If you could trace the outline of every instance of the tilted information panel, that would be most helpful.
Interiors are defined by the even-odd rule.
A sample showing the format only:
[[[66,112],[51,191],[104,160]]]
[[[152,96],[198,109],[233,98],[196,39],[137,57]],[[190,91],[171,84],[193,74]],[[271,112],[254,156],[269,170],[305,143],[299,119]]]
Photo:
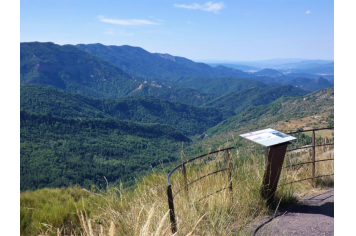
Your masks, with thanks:
[[[242,134],[240,136],[249,140],[257,143],[267,147],[282,143],[288,142],[289,141],[296,140],[296,138],[292,136],[285,134],[273,129],[269,128],[270,129],[266,129],[252,132],[248,133]]]

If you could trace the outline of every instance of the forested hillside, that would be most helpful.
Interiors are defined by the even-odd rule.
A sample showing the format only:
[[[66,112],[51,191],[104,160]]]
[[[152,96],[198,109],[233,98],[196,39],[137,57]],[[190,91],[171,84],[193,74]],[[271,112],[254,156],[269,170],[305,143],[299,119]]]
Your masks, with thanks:
[[[278,99],[283,96],[286,97],[290,97],[301,96],[307,94],[307,92],[298,88],[296,88],[290,85],[284,85],[280,86],[267,89],[257,87],[236,92],[232,92],[228,94],[224,95],[205,105],[207,107],[212,107],[220,110],[226,112],[233,112],[234,114],[238,114],[246,109],[251,106],[255,106],[268,104]]]
[[[183,78],[179,81],[178,85],[180,86],[194,89],[208,93],[218,94],[219,95],[226,94],[232,92],[236,92],[245,89],[257,87],[262,88],[268,88],[272,86],[265,83],[254,80],[249,79],[231,78],[200,78],[193,77],[189,78]]]
[[[62,46],[51,43],[42,43],[35,42],[31,43],[21,43],[20,47],[20,79],[21,83],[51,86],[70,92],[96,97],[115,98],[123,97],[133,91],[139,86],[139,82],[119,68],[114,66],[110,63],[88,53],[72,45],[66,45]]]
[[[214,135],[220,135],[220,137],[215,137],[216,140],[221,140],[221,137],[227,134],[236,136],[240,133],[247,132],[252,129],[261,129],[267,127],[276,127],[277,123],[284,124],[288,124],[291,119],[297,120],[308,117],[308,120],[315,120],[310,122],[310,125],[333,127],[334,115],[334,88],[332,87],[300,97],[282,97],[266,105],[251,106],[242,112],[234,116],[229,117],[227,120],[208,130],[207,134]],[[323,117],[324,120],[312,118],[314,116],[318,116]],[[287,128],[283,128],[285,132],[290,131],[294,131]]]
[[[175,86],[160,85],[152,83],[151,84],[145,83],[138,85],[140,86],[127,96],[139,96],[143,97],[152,96],[160,99],[164,99],[173,102],[177,102],[186,104],[190,105],[199,106],[203,105],[213,100],[218,96],[217,94],[204,92],[190,88]]]
[[[48,115],[39,115],[21,111],[21,166],[20,170],[21,178],[21,190],[34,189],[46,187],[59,187],[79,184],[88,189],[94,184],[98,186],[105,183],[104,176],[110,182],[127,182],[132,184],[135,176],[148,170],[153,166],[163,163],[175,161],[178,157],[177,153],[182,142],[189,142],[189,139],[170,126],[154,124],[143,124],[119,121],[115,119],[91,119],[79,120],[58,118]]]
[[[186,135],[191,135],[200,134],[209,128],[217,124],[232,114],[228,112],[222,112],[216,109],[191,106],[179,103],[175,103],[152,97],[127,97],[115,100],[94,99],[76,94],[71,94],[53,88],[30,85],[21,85],[21,109],[36,113],[42,113],[64,118],[76,118],[80,119],[91,118],[116,118],[122,120],[127,120],[145,123],[154,123],[167,124],[179,130]]]

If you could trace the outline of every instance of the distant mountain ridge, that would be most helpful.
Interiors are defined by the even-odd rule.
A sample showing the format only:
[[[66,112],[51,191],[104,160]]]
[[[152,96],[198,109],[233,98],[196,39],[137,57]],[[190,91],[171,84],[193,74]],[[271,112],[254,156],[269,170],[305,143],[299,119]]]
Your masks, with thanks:
[[[21,83],[56,87],[71,93],[75,93],[98,98],[112,99],[129,96],[153,96],[161,99],[193,105],[204,105],[222,94],[253,87],[269,87],[281,84],[290,84],[293,79],[299,77],[316,78],[314,74],[302,73],[288,73],[270,69],[264,69],[254,73],[246,73],[236,69],[223,66],[212,67],[203,63],[197,63],[185,58],[159,53],[150,53],[140,47],[122,46],[105,46],[101,44],[77,45],[66,45],[62,46],[51,43],[34,43],[20,43],[21,60],[20,73]],[[299,87],[305,89],[312,88],[312,91],[324,88],[326,83],[321,86],[317,82],[314,86],[304,85]],[[327,77],[331,82],[331,87],[333,82],[333,74]],[[329,64],[324,62],[323,66]]]
[[[242,77],[249,78],[249,74],[237,69],[222,67],[218,68],[210,66],[204,63],[198,63],[183,57],[173,56],[168,54],[154,53],[150,53],[142,48],[129,46],[107,46],[100,44],[78,44],[77,47],[110,62],[132,75],[145,79],[154,80],[169,81],[174,82],[179,80],[183,76],[205,77],[209,78],[228,77]]]
[[[74,93],[97,98],[113,99],[128,96],[154,96],[160,98],[183,103],[195,105],[201,105],[215,96],[191,89],[187,88],[179,88],[151,83],[147,83],[143,80],[139,80],[133,76],[128,74],[123,70],[109,62],[101,59],[75,46],[69,45],[60,46],[53,43],[42,43],[34,42],[32,43],[21,43],[20,46],[20,80],[21,84],[34,84],[44,86],[50,86],[64,90],[67,92]]]
[[[283,73],[277,70],[273,69],[266,68],[266,69],[261,70],[253,73],[254,75],[261,76],[278,76],[283,75]]]
[[[71,45],[66,45],[62,46],[51,43],[20,43],[20,82],[27,84],[36,84],[56,87],[73,93],[77,93],[97,97],[107,97],[116,98],[125,96],[138,87],[139,83],[131,76],[119,68],[114,66],[110,63]]]

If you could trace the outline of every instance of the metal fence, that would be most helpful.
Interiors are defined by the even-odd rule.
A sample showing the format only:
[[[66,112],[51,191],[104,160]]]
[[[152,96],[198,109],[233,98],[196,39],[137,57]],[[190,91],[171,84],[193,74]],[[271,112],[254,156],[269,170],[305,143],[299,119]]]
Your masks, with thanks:
[[[329,176],[333,176],[334,174],[315,176],[315,171],[316,163],[318,162],[331,161],[335,160],[332,158],[317,160],[315,158],[315,153],[316,147],[318,147],[334,145],[334,143],[328,143],[320,144],[316,145],[315,131],[316,132],[322,130],[335,130],[333,129],[335,128],[332,127],[328,128],[321,128],[317,129],[305,130],[287,133],[291,135],[295,134],[308,132],[312,132],[312,144],[307,146],[299,147],[293,149],[287,150],[287,152],[291,152],[297,150],[306,149],[310,149],[311,147],[311,153],[312,153],[311,157],[311,161],[303,162],[291,165],[285,166],[284,165],[283,169],[289,169],[289,168],[308,164],[312,164],[311,172],[312,176],[312,177],[307,178],[290,182],[282,184],[281,186],[290,184],[303,181],[309,180],[313,180],[317,178],[320,178]]]
[[[190,185],[206,177],[225,171],[227,172],[227,186],[219,190],[209,194],[198,200],[199,201],[228,188],[232,200],[232,192],[231,169],[230,158],[229,154],[229,150],[234,149],[234,147],[229,147],[204,154],[185,161],[175,167],[168,173],[167,178],[167,190],[168,204],[170,212],[170,216],[171,228],[173,235],[177,230],[177,224],[175,214],[174,202],[174,198],[182,191],[188,193]],[[186,165],[191,162],[195,160],[200,159],[220,152],[225,152],[226,158],[226,168],[220,169],[216,171],[209,173],[194,180],[189,183],[187,177]],[[325,175],[319,176],[315,176],[315,162],[330,161],[335,159],[332,158],[319,160],[315,160],[315,151],[316,147],[326,146],[330,145],[334,145],[334,143],[327,143],[316,145],[315,131],[324,130],[332,130],[335,128],[321,128],[317,129],[305,130],[287,133],[291,135],[299,133],[312,132],[312,145],[301,147],[299,147],[292,149],[286,151],[289,152],[301,149],[305,149],[312,148],[312,159],[311,161],[295,164],[283,167],[283,169],[287,169],[296,166],[308,164],[312,164],[312,177],[299,180],[283,184],[284,185],[307,180],[329,176],[334,175],[334,174]],[[169,180],[171,174],[180,169],[183,176],[184,186],[173,194],[172,186]],[[266,148],[265,151],[266,156],[268,156],[268,148]]]
[[[200,201],[214,194],[224,190],[228,188],[231,194],[232,192],[231,170],[230,167],[230,159],[229,150],[234,148],[233,146],[228,148],[222,149],[204,154],[185,161],[174,168],[168,173],[167,178],[167,191],[168,203],[170,211],[170,215],[171,229],[174,234],[177,230],[177,226],[175,214],[174,203],[174,198],[182,191],[188,193],[190,185],[206,177],[225,171],[227,172],[227,186],[219,190],[209,194],[198,200]],[[220,152],[225,152],[226,160],[226,168],[220,169],[216,171],[209,173],[194,180],[190,182],[188,182],[186,170],[186,165],[191,162],[195,160],[203,158],[213,154],[219,153]],[[183,175],[184,187],[180,189],[173,195],[172,186],[169,180],[170,176],[179,169],[181,169]]]

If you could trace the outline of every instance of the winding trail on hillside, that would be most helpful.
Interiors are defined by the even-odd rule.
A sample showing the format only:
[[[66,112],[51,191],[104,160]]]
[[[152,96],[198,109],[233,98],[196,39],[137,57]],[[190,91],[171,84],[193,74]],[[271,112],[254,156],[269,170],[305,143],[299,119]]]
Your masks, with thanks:
[[[328,188],[325,192],[300,198],[300,203],[277,213],[276,217],[267,219],[261,219],[257,222],[256,222],[252,228],[252,235],[260,235],[258,236],[267,235],[334,235],[334,188]]]

